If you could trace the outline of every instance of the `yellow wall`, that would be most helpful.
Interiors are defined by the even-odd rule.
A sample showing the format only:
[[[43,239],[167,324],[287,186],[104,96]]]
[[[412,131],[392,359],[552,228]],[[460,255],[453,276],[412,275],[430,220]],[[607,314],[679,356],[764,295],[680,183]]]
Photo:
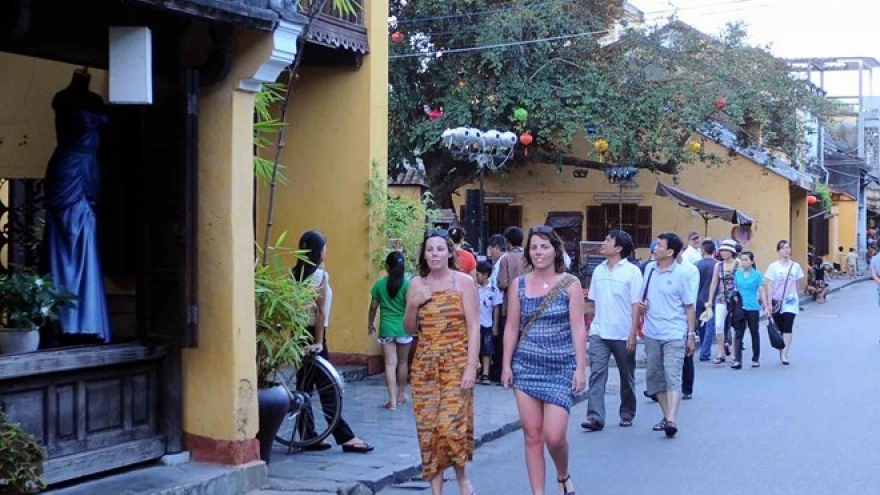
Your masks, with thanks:
[[[393,197],[404,197],[417,202],[421,202],[422,196],[422,187],[414,185],[389,185],[389,195]]]
[[[858,211],[857,202],[848,198],[842,198],[835,202],[838,214],[836,218],[838,227],[837,232],[837,243],[832,248],[836,250],[837,246],[843,246],[845,252],[849,252],[850,247],[857,247],[856,240]]]
[[[753,229],[752,241],[745,247],[755,252],[759,268],[765,267],[776,258],[775,243],[789,234],[789,184],[788,180],[742,157],[737,157],[728,164],[712,168],[701,164],[685,166],[675,187],[727,205],[742,208],[744,212],[756,219],[757,225]],[[548,211],[577,211],[584,214],[587,206],[596,204],[594,196],[598,194],[618,194],[618,188],[609,184],[603,172],[591,169],[585,179],[573,179],[571,167],[564,167],[560,174],[554,164],[531,164],[509,170],[507,174],[487,176],[485,183],[487,194],[495,193],[514,194],[514,204],[523,205],[523,228],[544,223]],[[704,235],[704,221],[699,215],[667,199],[654,194],[658,181],[674,186],[672,177],[664,174],[655,175],[643,169],[638,176],[639,189],[624,191],[624,195],[639,194],[645,198],[639,204],[652,207],[653,227],[652,236],[664,231],[673,231],[684,237],[693,229]],[[721,220],[711,220],[708,225],[708,236],[715,239],[730,238],[732,225]],[[465,201],[464,189],[478,187],[474,184],[460,189],[454,199],[457,208]],[[640,249],[637,254],[642,260],[648,257],[648,249]],[[717,146],[708,142],[707,147]]]
[[[383,178],[387,170],[387,111],[388,71],[387,0],[365,2],[370,49],[360,68],[303,68],[294,89],[288,113],[290,122],[286,146],[281,157],[288,183],[279,187],[276,195],[274,237],[284,231],[288,232],[288,246],[295,247],[300,235],[312,228],[326,235],[328,252],[326,262],[333,290],[333,304],[328,334],[328,346],[333,353],[378,355],[380,347],[369,339],[365,331],[370,288],[376,275],[369,265],[369,250],[380,245],[369,238],[369,217],[365,199],[372,161],[376,161]],[[265,191],[262,192],[258,218],[259,230],[265,225]]]
[[[56,144],[54,124],[54,114],[51,104],[54,95],[69,84],[73,73],[77,66],[0,52],[0,177],[11,178],[38,178],[44,176],[47,164]],[[107,92],[107,76],[105,71],[91,69],[92,79],[90,89],[106,98]]]

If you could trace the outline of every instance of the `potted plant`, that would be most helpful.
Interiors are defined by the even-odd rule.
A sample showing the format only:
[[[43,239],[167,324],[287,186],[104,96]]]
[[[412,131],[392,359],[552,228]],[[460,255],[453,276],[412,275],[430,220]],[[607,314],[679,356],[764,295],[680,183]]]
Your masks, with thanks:
[[[280,235],[274,246],[268,248],[267,264],[261,261],[263,250],[258,246],[259,257],[255,265],[255,282],[257,369],[259,414],[259,431],[256,438],[260,441],[261,459],[268,462],[273,440],[288,410],[290,401],[288,390],[278,382],[277,376],[279,371],[298,367],[312,337],[307,329],[316,290],[310,281],[295,281],[289,270],[301,253],[283,248],[285,234]]]
[[[10,273],[0,275],[0,353],[6,354],[36,351],[39,345],[39,328],[44,324],[58,319],[58,313],[60,309],[73,306],[77,296],[67,291],[56,287],[50,275],[42,275],[30,268],[14,267]]]
[[[0,494],[26,494],[35,493],[44,488],[45,484],[41,477],[44,462],[48,456],[42,446],[37,443],[33,436],[22,430],[18,424],[10,422],[4,413],[0,411]]]

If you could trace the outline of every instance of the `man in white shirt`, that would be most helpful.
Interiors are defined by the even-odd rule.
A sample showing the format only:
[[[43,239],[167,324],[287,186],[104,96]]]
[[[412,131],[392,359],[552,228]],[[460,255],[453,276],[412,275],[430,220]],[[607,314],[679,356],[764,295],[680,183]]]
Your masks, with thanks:
[[[507,253],[507,241],[501,234],[495,234],[490,237],[488,241],[487,255],[491,259],[492,265],[492,272],[489,281],[492,286],[497,287],[497,281],[500,265],[500,259]]]
[[[688,236],[688,244],[682,253],[683,260],[695,265],[702,257],[701,240],[699,233],[696,231],[691,231]]]
[[[605,405],[604,401],[610,355],[614,356],[620,377],[620,392],[621,402],[619,412],[621,427],[630,427],[636,412],[635,377],[635,340],[634,336],[638,328],[638,306],[642,297],[642,275],[638,267],[626,261],[635,248],[630,234],[620,230],[611,230],[599,250],[607,259],[595,268],[590,283],[588,298],[595,303],[595,316],[590,327],[589,348],[590,373],[588,395],[588,409],[586,419],[581,425],[586,431],[601,431],[605,426]]]
[[[645,316],[643,329],[647,362],[647,395],[655,396],[661,407],[664,418],[652,428],[656,431],[664,431],[667,437],[673,437],[677,434],[676,414],[681,399],[682,373],[685,354],[693,354],[696,318],[694,309],[696,296],[693,283],[693,272],[675,261],[684,246],[680,238],[674,233],[666,232],[658,235],[654,253],[655,262],[645,268],[645,285],[643,301],[639,303],[640,310]]]

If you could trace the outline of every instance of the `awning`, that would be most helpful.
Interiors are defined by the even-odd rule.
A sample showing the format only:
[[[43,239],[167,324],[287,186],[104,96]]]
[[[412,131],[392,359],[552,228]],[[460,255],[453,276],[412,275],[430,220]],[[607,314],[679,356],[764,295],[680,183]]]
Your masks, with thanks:
[[[712,219],[720,218],[733,224],[742,225],[751,225],[756,223],[754,218],[733,207],[727,206],[679,189],[659,182],[655,193],[659,196],[666,197],[684,207],[692,209],[703,217],[706,222]]]

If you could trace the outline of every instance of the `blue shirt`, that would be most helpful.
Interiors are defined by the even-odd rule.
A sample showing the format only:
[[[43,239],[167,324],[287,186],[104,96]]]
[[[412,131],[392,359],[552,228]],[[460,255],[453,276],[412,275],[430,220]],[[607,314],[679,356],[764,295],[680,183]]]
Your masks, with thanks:
[[[748,277],[744,276],[744,272],[741,268],[735,272],[735,284],[742,297],[743,303],[743,309],[749,311],[760,311],[760,306],[758,296],[759,289],[763,284],[763,275],[753,268],[749,272]]]

